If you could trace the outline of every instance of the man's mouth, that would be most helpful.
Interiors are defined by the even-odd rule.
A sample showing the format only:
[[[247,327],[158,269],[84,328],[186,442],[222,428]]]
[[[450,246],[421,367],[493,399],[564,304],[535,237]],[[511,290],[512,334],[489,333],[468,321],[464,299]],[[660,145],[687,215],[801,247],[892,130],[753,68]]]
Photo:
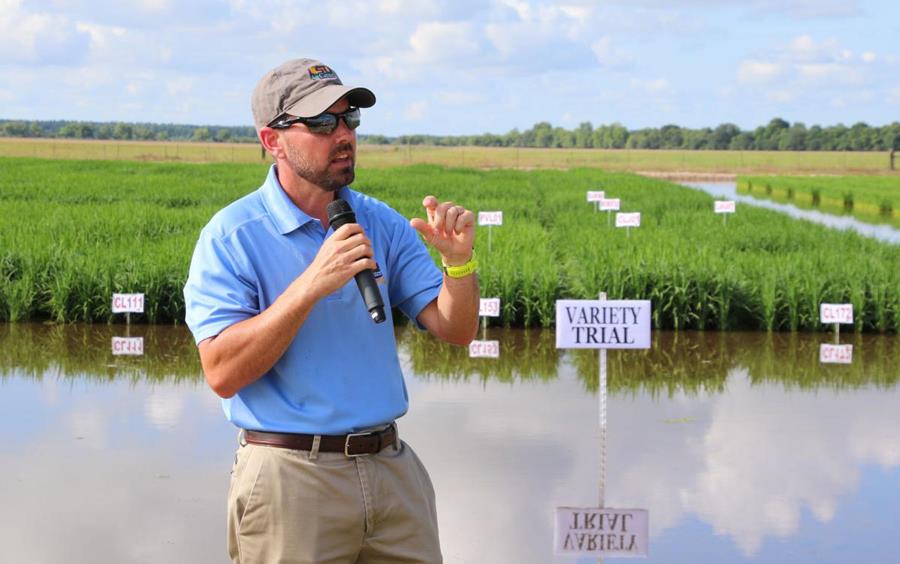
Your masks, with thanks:
[[[353,158],[353,153],[349,151],[343,151],[337,153],[332,157],[331,161],[333,164],[346,165],[352,164]]]

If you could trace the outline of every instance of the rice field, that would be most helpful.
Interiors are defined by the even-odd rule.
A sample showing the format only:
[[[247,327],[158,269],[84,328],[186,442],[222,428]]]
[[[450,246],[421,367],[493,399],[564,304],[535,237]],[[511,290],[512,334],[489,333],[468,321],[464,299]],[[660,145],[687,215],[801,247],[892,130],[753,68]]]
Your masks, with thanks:
[[[900,228],[900,177],[845,176],[835,177],[743,176],[738,179],[737,186],[738,190],[758,198],[766,198],[781,202],[792,203],[800,207],[819,210],[836,215],[851,215],[862,221],[879,224],[889,224]]]
[[[900,175],[890,171],[887,153],[873,152],[759,151],[730,151],[559,149],[460,146],[456,147],[381,145],[359,144],[358,161],[363,168],[380,168],[424,164],[483,169],[505,168],[523,170],[546,169],[567,169],[587,167],[619,171],[690,172],[739,174],[833,174]],[[259,163],[267,161],[257,144],[178,142],[162,142],[0,138],[0,156],[54,159],[129,160],[144,162],[199,163]]]
[[[502,315],[491,323],[508,326],[543,327],[552,326],[557,298],[594,298],[604,290],[610,299],[651,299],[655,328],[786,331],[818,331],[820,302],[853,302],[859,331],[897,332],[900,322],[900,247],[794,220],[766,210],[743,207],[725,224],[712,211],[713,199],[700,192],[640,176],[589,169],[561,171],[472,170],[420,165],[394,169],[360,169],[354,188],[387,201],[405,216],[421,215],[421,198],[429,193],[462,203],[476,211],[503,210],[504,225],[492,228],[492,247],[487,249],[487,228],[480,227],[477,239],[483,296],[502,299]],[[154,323],[180,323],[185,312],[181,292],[197,233],[215,211],[258,186],[267,170],[260,164],[185,164],[0,158],[0,320],[114,321],[122,317],[111,314],[110,299],[113,292],[145,292],[147,311],[139,320]],[[622,211],[641,211],[642,227],[627,231],[608,226],[606,212],[595,212],[585,199],[586,190],[603,190],[622,201]]]

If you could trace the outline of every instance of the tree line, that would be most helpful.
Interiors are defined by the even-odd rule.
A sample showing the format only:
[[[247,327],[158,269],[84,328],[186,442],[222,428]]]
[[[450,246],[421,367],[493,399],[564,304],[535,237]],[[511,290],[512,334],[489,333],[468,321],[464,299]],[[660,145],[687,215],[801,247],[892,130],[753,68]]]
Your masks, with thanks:
[[[594,126],[587,121],[570,130],[542,121],[523,131],[514,129],[504,134],[489,133],[457,136],[417,135],[386,136],[359,134],[360,143],[390,145],[477,146],[559,148],[718,150],[871,151],[900,150],[900,121],[882,126],[871,126],[861,121],[848,127],[842,124],[830,126],[807,126],[801,122],[790,123],[780,118],[774,118],[767,125],[744,131],[734,124],[725,123],[713,128],[692,129],[670,124],[661,127],[630,130],[618,123]],[[257,143],[256,133],[252,126],[197,126],[191,125],[118,122],[112,123],[75,121],[26,121],[0,120],[0,136],[120,140],[137,140]]]

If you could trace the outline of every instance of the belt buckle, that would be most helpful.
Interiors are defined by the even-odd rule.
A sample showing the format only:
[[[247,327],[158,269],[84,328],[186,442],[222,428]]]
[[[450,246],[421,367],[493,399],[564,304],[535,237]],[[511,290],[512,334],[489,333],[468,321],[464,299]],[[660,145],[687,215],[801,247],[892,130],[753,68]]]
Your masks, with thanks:
[[[345,443],[344,448],[344,452],[345,456],[349,458],[353,458],[363,456],[370,454],[365,452],[362,453],[352,454],[349,451],[350,442],[353,437],[360,437],[369,436],[373,434],[372,432],[361,432],[359,433],[350,433],[346,435]]]

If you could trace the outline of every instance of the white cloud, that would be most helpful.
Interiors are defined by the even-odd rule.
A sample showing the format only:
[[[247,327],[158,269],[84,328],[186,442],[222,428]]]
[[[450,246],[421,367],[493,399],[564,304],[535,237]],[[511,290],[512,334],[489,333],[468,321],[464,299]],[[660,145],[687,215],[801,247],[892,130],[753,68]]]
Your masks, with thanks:
[[[773,90],[766,93],[766,98],[774,102],[782,103],[786,103],[790,102],[795,98],[795,94],[788,90],[783,89],[779,90]]]
[[[783,68],[781,64],[770,62],[755,60],[742,61],[738,70],[738,81],[741,83],[766,83],[771,82],[779,77],[783,72]]]
[[[404,114],[407,120],[412,121],[421,121],[425,116],[429,104],[425,101],[418,101],[410,104],[407,107]]]
[[[460,66],[467,64],[459,59],[475,56],[479,50],[479,45],[474,33],[473,25],[469,23],[449,22],[426,22],[418,26],[411,36],[409,42],[413,51],[411,56],[412,60],[418,63],[429,63],[452,60],[457,61]]]
[[[598,63],[602,66],[611,68],[629,66],[633,61],[633,57],[621,50],[613,46],[610,36],[605,36],[598,39],[591,44],[591,48],[595,55]]]
[[[862,53],[861,57],[864,63],[872,63],[876,61],[877,60],[877,56],[874,52],[870,51],[865,51],[867,52]]]
[[[801,77],[813,81],[854,84],[861,82],[861,76],[852,66],[835,63],[811,63],[809,64],[800,64],[796,65],[796,69]]]
[[[477,92],[457,90],[438,91],[435,97],[444,104],[466,106],[484,103],[485,99],[483,95]]]
[[[630,83],[633,88],[655,95],[672,93],[672,87],[668,80],[663,78],[645,80],[641,79],[631,79]]]
[[[20,0],[6,0],[0,8],[0,63],[7,63],[33,65],[62,64],[79,64],[87,53],[90,35],[82,31],[67,17],[47,12],[32,12],[24,10]]]

